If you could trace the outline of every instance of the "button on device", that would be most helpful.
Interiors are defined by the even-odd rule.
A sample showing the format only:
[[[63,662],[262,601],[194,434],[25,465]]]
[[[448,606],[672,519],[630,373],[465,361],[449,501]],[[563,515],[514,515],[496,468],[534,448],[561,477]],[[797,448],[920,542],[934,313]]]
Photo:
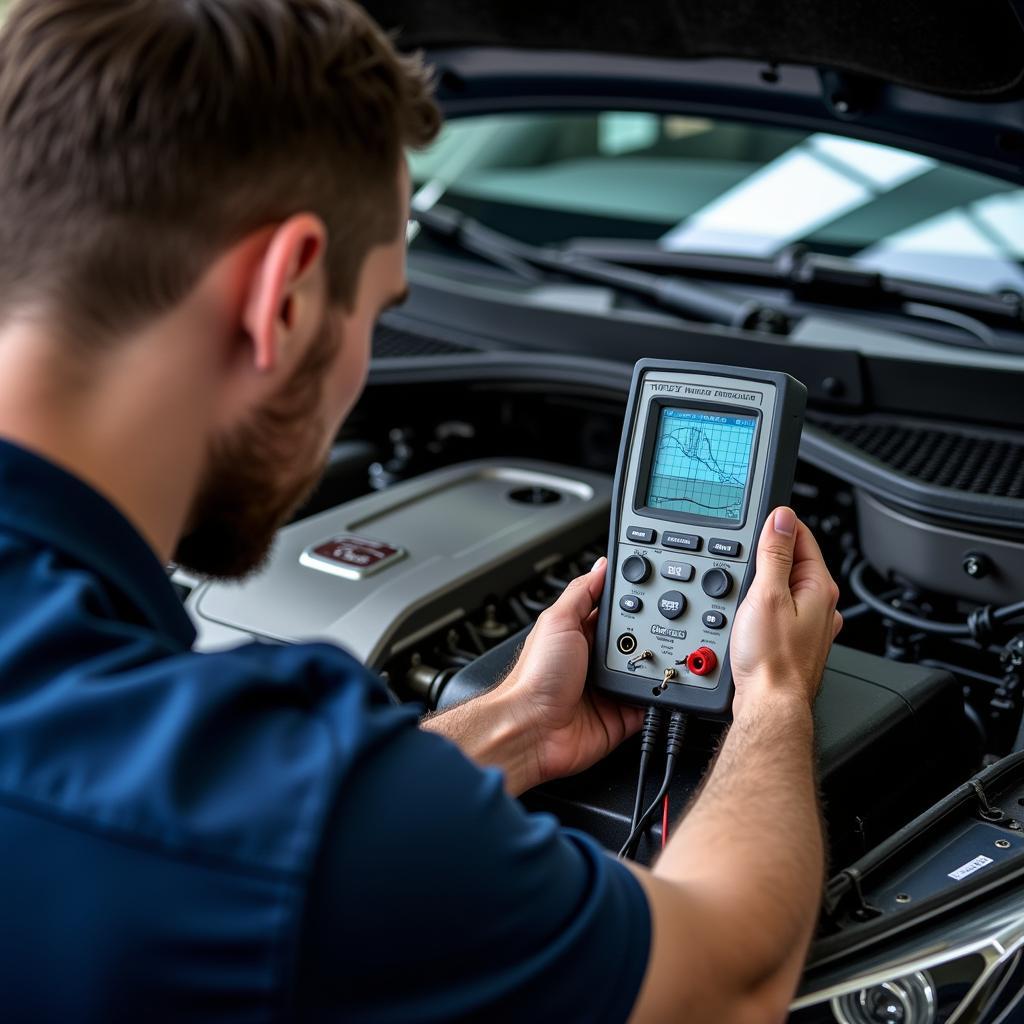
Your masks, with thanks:
[[[649,577],[651,570],[651,564],[645,557],[634,555],[629,557],[622,563],[621,570],[622,575],[629,583],[638,584],[643,582]]]
[[[709,539],[708,548],[709,553],[734,558],[739,556],[741,551],[741,546],[739,541],[714,538]]]
[[[722,629],[726,623],[725,615],[718,611],[711,610],[704,612],[702,620],[704,626],[709,629],[716,630]]]
[[[619,607],[624,611],[630,613],[638,612],[642,609],[643,604],[640,598],[634,595],[624,595],[619,602]]]
[[[662,565],[660,574],[663,578],[677,580],[684,582],[689,582],[695,577],[695,569],[692,564],[681,562],[667,562]]]
[[[656,533],[654,529],[635,526],[631,526],[627,528],[627,536],[629,540],[637,543],[650,544],[656,540]]]
[[[713,568],[704,573],[701,584],[705,594],[714,599],[722,598],[729,593],[733,585],[733,578],[726,570],[718,568]]]
[[[660,596],[658,603],[658,607],[661,614],[666,618],[673,620],[682,615],[686,608],[686,599],[679,591],[669,591]]]
[[[700,551],[702,544],[702,538],[698,535],[692,535],[670,532],[664,532],[662,539],[662,545],[668,548],[691,551]]]

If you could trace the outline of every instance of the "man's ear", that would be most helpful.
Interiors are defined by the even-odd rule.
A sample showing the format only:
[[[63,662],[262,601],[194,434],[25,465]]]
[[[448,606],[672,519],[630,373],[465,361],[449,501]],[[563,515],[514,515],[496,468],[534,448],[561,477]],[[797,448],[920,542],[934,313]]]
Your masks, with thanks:
[[[310,214],[299,214],[282,223],[272,234],[253,274],[242,312],[242,325],[252,342],[254,366],[257,371],[266,372],[274,370],[282,358],[295,349],[303,349],[320,328],[324,309],[324,288],[323,264],[327,241],[327,228],[319,218]]]

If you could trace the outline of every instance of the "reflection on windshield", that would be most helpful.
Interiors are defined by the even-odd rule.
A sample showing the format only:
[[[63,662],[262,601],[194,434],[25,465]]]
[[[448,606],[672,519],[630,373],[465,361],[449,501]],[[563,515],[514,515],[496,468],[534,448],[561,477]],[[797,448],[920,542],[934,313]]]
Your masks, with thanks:
[[[676,116],[611,111],[600,115],[499,115],[454,121],[431,150],[411,158],[418,207],[428,207],[442,200],[503,231],[538,243],[557,243],[576,237],[646,238],[672,250],[771,257],[797,241],[821,251],[848,256],[887,273],[990,290],[1024,287],[1024,192],[1006,183],[898,149],[835,136]]]
[[[1024,191],[991,196],[937,215],[880,240],[860,253],[860,261],[887,274],[945,282],[957,282],[966,287],[994,291],[1007,288],[1024,289],[1024,275],[1019,261],[1024,258]]]
[[[666,248],[688,251],[730,251],[748,255],[769,256],[845,215],[874,201],[878,196],[935,167],[933,161],[895,149],[816,133],[777,158],[701,209],[663,237],[661,241]]]

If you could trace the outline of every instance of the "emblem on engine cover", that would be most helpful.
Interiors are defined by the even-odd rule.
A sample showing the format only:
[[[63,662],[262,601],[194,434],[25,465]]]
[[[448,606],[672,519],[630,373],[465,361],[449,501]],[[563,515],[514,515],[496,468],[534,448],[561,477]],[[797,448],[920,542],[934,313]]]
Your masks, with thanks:
[[[305,566],[349,579],[357,580],[369,575],[403,558],[407,552],[403,549],[381,542],[353,536],[333,537],[309,547],[300,555],[300,563]]]

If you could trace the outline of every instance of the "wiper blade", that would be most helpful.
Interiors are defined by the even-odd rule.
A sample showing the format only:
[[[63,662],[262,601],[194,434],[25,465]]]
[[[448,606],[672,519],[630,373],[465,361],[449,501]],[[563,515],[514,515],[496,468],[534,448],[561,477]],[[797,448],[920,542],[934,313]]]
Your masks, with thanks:
[[[796,297],[817,301],[826,301],[849,305],[870,304],[872,308],[887,304],[897,305],[911,303],[962,311],[997,321],[1009,322],[1019,327],[1024,326],[1024,295],[1011,289],[996,293],[932,283],[887,275],[858,265],[849,259],[816,253],[797,253],[779,262],[779,271],[790,284]]]
[[[755,300],[742,300],[668,276],[632,269],[575,252],[530,245],[491,229],[459,211],[444,206],[434,206],[429,209],[412,209],[411,217],[430,235],[514,272],[520,277],[537,280],[537,269],[632,294],[684,318],[774,334],[787,334],[794,322],[784,311]]]
[[[538,282],[543,277],[534,267],[517,254],[518,243],[451,208],[436,205],[428,209],[412,208],[411,217],[422,229],[439,239],[496,265],[532,283]]]
[[[904,310],[906,304],[937,307],[967,313],[997,324],[1020,329],[1024,326],[1024,295],[1012,289],[994,292],[952,286],[889,275],[859,265],[853,259],[814,252],[803,246],[792,246],[775,257],[757,257],[720,253],[684,252],[663,249],[655,243],[640,240],[582,239],[570,244],[569,251],[611,263],[714,275],[733,280],[750,280],[787,287],[797,299],[871,310],[887,309],[917,315],[914,309]]]

